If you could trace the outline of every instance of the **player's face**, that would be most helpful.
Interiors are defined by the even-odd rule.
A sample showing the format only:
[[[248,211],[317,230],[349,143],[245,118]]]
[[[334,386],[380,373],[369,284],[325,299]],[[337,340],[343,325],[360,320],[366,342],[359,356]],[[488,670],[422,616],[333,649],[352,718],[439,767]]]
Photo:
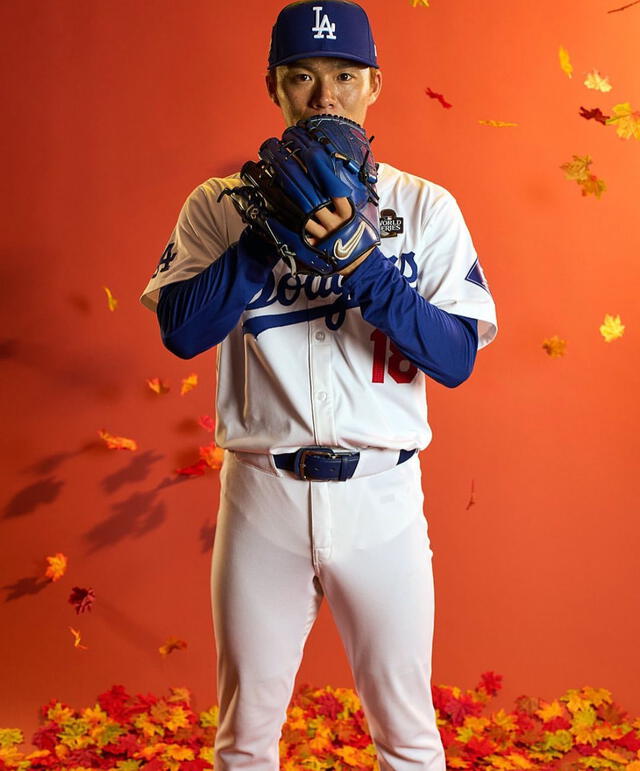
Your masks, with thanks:
[[[268,73],[266,77],[267,86],[271,98],[281,109],[287,126],[293,125],[299,120],[321,113],[340,115],[363,125],[368,108],[378,97],[381,87],[381,74],[379,70],[347,60],[327,57],[311,57],[277,67],[275,73]]]

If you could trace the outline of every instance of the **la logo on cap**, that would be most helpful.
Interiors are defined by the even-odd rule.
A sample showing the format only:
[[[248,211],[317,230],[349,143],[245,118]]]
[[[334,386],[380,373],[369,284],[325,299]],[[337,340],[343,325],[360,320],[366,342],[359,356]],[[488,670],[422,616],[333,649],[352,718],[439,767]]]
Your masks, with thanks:
[[[330,22],[328,15],[325,13],[320,20],[320,15],[323,9],[323,6],[314,6],[313,9],[316,16],[316,22],[314,27],[312,27],[312,32],[314,32],[314,38],[319,39],[323,38],[330,39],[336,39],[335,30],[336,24]]]

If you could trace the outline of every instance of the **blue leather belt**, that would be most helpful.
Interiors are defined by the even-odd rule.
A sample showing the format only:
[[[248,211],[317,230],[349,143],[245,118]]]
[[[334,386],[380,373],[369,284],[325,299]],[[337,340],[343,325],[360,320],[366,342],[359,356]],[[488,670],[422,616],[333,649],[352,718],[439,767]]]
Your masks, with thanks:
[[[337,450],[329,447],[317,446],[301,448],[294,452],[273,455],[275,464],[278,468],[295,473],[300,479],[316,481],[345,481],[354,475],[361,454],[357,451]],[[415,450],[400,450],[397,465],[406,461],[415,454]]]

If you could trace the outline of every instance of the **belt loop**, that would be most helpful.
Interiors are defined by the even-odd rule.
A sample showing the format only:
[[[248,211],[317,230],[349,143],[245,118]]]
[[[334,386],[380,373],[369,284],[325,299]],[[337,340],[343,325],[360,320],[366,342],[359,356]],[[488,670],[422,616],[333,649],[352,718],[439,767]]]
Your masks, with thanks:
[[[341,457],[340,462],[340,468],[339,475],[338,479],[341,481],[345,481],[348,477],[348,471],[347,467],[345,463],[345,457]]]

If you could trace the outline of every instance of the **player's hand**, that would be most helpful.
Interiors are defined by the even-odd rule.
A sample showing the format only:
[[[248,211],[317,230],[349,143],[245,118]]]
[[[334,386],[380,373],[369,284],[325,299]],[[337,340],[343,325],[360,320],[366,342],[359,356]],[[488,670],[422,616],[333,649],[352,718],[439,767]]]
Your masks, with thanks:
[[[316,212],[313,218],[309,219],[305,227],[308,234],[308,240],[313,246],[339,228],[352,217],[352,207],[347,197],[332,198],[332,205],[326,206]],[[343,275],[349,275],[370,253],[372,249],[362,255],[339,273]]]

